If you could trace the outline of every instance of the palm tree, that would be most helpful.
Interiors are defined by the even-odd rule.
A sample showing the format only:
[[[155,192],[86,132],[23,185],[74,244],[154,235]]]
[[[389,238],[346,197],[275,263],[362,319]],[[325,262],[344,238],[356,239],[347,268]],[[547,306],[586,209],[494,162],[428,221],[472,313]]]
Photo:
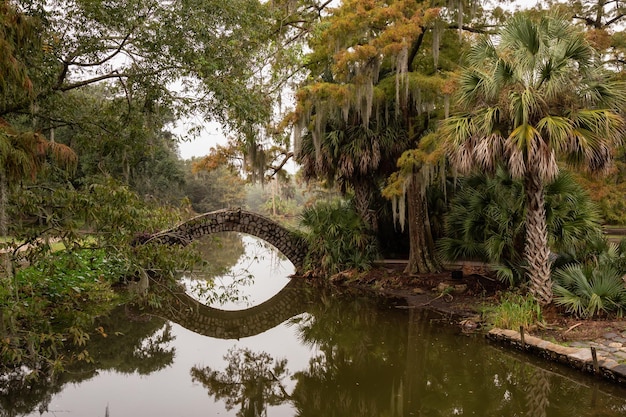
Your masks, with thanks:
[[[348,124],[339,118],[327,120],[326,130],[317,144],[312,132],[308,132],[302,139],[300,148],[295,156],[301,165],[304,177],[308,180],[320,178],[330,183],[337,182],[343,192],[352,189],[355,209],[369,228],[377,230],[377,219],[372,209],[375,198],[380,195],[380,182],[396,168],[395,163],[400,154],[409,145],[406,133],[395,119],[383,120],[366,127],[358,120]]]
[[[552,302],[552,287],[544,195],[545,184],[556,178],[558,171],[557,156],[564,156],[566,162],[583,166],[593,171],[605,171],[610,161],[611,149],[623,136],[623,120],[616,111],[626,103],[624,86],[611,82],[607,73],[600,66],[595,51],[586,40],[583,32],[558,15],[542,15],[536,19],[526,14],[518,14],[509,20],[497,38],[483,37],[468,53],[469,66],[459,77],[459,103],[462,113],[444,120],[441,127],[451,162],[462,172],[468,172],[475,167],[491,172],[499,161],[503,161],[514,178],[523,178],[526,214],[525,246],[524,253],[531,293],[543,305]]]
[[[486,175],[481,172],[463,178],[458,184],[445,220],[446,236],[438,241],[441,256],[448,262],[454,262],[461,258],[468,259],[475,259],[487,262],[497,271],[498,278],[512,285],[519,283],[524,278],[523,253],[525,238],[525,223],[524,188],[521,180],[513,180],[508,172],[499,166],[493,175]],[[598,209],[584,189],[579,185],[568,171],[563,170],[555,180],[546,185],[545,190],[546,216],[549,246],[553,251],[578,258],[580,251],[589,251],[589,242],[602,235],[601,220]]]

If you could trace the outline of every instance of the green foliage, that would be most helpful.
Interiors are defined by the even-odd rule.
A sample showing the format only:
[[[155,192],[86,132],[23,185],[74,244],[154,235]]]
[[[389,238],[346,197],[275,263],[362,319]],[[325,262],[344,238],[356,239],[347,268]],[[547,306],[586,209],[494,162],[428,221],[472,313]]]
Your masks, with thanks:
[[[541,307],[534,298],[530,296],[523,296],[519,294],[511,293],[506,293],[501,299],[499,304],[493,307],[486,309],[484,313],[487,321],[495,327],[506,329],[518,330],[522,326],[527,329],[542,321]]]
[[[611,171],[608,176],[599,178],[598,176],[581,174],[579,179],[581,183],[590,193],[592,199],[597,202],[604,220],[606,224],[615,225],[622,225],[626,224],[626,147],[621,146],[617,151],[614,157],[614,167]]]
[[[166,130],[173,117],[171,108],[155,106],[151,103],[152,97],[145,92],[135,92],[131,101],[125,99],[117,88],[102,85],[85,87],[78,91],[69,91],[62,96],[50,100],[51,109],[42,109],[46,114],[36,127],[44,132],[50,129],[47,118],[62,119],[68,123],[54,128],[50,134],[54,134],[56,142],[68,144],[79,156],[79,166],[73,181],[86,184],[91,182],[93,178],[105,174],[129,186],[141,196],[147,196],[158,201],[175,202],[183,198],[182,189],[185,181],[183,167],[176,153],[176,138]],[[33,123],[29,120],[22,120],[23,123]]]
[[[619,187],[607,190],[609,191],[605,197],[598,201],[599,206],[603,216],[606,220],[607,224],[621,225],[626,224],[626,187],[624,187],[624,183],[620,183]]]
[[[485,36],[477,40],[468,53],[469,66],[458,77],[458,114],[443,120],[440,129],[452,163],[464,174],[473,169],[490,172],[497,168],[497,163],[504,164],[515,179],[524,178],[525,194],[525,214],[528,225],[524,249],[531,292],[545,304],[551,303],[550,254],[546,232],[547,219],[544,210],[545,185],[555,179],[559,172],[558,158],[572,165],[594,172],[604,172],[610,165],[613,151],[623,137],[623,121],[620,111],[626,104],[625,84],[614,80],[614,76],[597,57],[598,53],[585,37],[585,33],[562,14],[555,12],[542,14],[518,13],[508,20],[496,40]]]
[[[389,203],[381,198],[381,185],[397,168],[398,157],[417,145],[421,138],[444,114],[449,102],[451,72],[458,66],[460,45],[464,38],[447,28],[454,22],[472,17],[460,7],[450,6],[445,13],[434,4],[422,1],[408,2],[371,1],[366,4],[359,0],[342,1],[332,13],[322,18],[311,38],[309,55],[311,74],[300,87],[296,95],[297,105],[293,116],[295,128],[296,158],[301,165],[304,178],[337,183],[345,195],[352,191],[355,209],[371,229],[376,230],[384,220],[377,217],[381,212],[381,205]],[[414,247],[418,241],[430,241],[429,223],[423,221],[413,204],[409,204],[410,242]],[[409,269],[415,272],[435,269],[431,244],[410,250]],[[414,189],[424,189],[423,183],[407,190],[408,177],[414,183],[426,177],[413,175],[417,170],[410,169],[407,176],[395,176],[394,203],[406,193],[412,194]],[[400,218],[404,219],[404,206],[402,197]]]
[[[9,214],[13,220],[10,231],[14,237],[24,239],[36,245],[35,238],[44,236],[50,239],[61,239],[67,248],[76,245],[83,246],[86,242],[86,237],[90,236],[93,240],[86,243],[91,245],[121,248],[130,243],[138,233],[153,232],[170,227],[181,219],[176,209],[164,207],[152,207],[140,198],[127,186],[109,177],[94,178],[90,185],[83,187],[75,187],[66,181],[63,185],[43,183],[28,185],[15,191],[10,200]]]
[[[0,97],[3,101],[8,98],[13,99],[25,96],[29,96],[32,92],[32,83],[29,77],[26,62],[29,54],[41,48],[41,43],[38,35],[40,31],[40,21],[35,18],[23,15],[13,2],[3,1],[0,5]]]
[[[521,181],[513,179],[503,168],[499,168],[493,176],[478,174],[462,179],[450,204],[450,210],[445,219],[447,236],[438,242],[441,255],[447,260],[468,259],[476,259],[494,264],[499,277],[513,285],[522,281],[524,274],[524,263],[523,256],[525,232],[524,188]],[[596,207],[587,194],[576,182],[570,174],[562,171],[554,181],[545,187],[546,215],[550,248],[557,252],[567,252],[572,258],[583,257],[590,241],[601,235],[600,218]]]
[[[71,344],[83,345],[88,340],[94,318],[108,311],[120,298],[111,291],[111,283],[140,280],[131,286],[140,288],[139,294],[144,295],[150,277],[175,278],[180,270],[190,270],[198,261],[190,249],[155,244],[134,246],[133,241],[139,234],[150,233],[170,227],[181,219],[176,210],[149,207],[127,187],[106,177],[86,188],[33,186],[20,188],[12,198],[11,212],[16,220],[12,231],[15,238],[24,241],[23,250],[12,255],[16,266],[25,261],[31,265],[17,270],[12,288],[2,286],[0,292],[3,365],[14,366],[24,363],[58,369],[73,359],[89,359],[88,352],[82,352],[75,357],[62,357],[57,352]],[[50,242],[61,241],[66,250],[51,252]]]
[[[554,301],[556,305],[563,306],[569,312],[583,318],[591,318],[597,316],[605,316],[610,313],[615,313],[621,316],[626,306],[626,287],[623,277],[623,272],[618,270],[607,262],[602,262],[596,265],[569,265],[556,271],[553,275],[554,283]]]
[[[258,184],[252,185],[247,187],[246,207],[250,210],[256,212],[266,215],[285,226],[289,228],[299,228],[299,219],[307,200],[311,197],[310,190],[302,188],[291,178],[283,180],[273,181],[262,186]]]
[[[559,258],[557,262],[565,265],[556,270],[553,277],[555,281],[554,291],[556,304],[562,306],[569,312],[584,318],[615,313],[621,316],[626,306],[626,283],[624,279],[626,275],[626,239],[622,239],[619,243],[609,241],[602,236],[589,241],[585,251],[582,255],[575,259],[566,255]]]
[[[2,330],[4,335],[0,342],[1,369],[27,364],[38,369],[43,365],[57,368],[63,365],[61,352],[66,339],[76,346],[83,346],[89,338],[89,331],[94,319],[98,316],[107,313],[120,298],[112,289],[111,284],[118,281],[127,268],[124,261],[110,256],[103,250],[84,250],[66,251],[54,253],[32,265],[17,272],[14,278],[13,291],[0,291],[0,306],[2,310],[3,326],[9,327]],[[83,355],[74,359],[86,359],[87,355]]]
[[[626,238],[622,238],[618,243],[614,243],[607,242],[607,246],[608,246],[603,259],[606,262],[622,274],[626,274]]]
[[[306,263],[308,269],[320,275],[330,275],[348,269],[367,270],[377,255],[377,250],[375,238],[351,205],[340,201],[326,203],[320,203],[303,211],[301,224],[308,229],[306,236],[309,246],[309,251]]]
[[[243,0],[235,0],[227,2],[195,0],[170,4],[141,0],[122,0],[77,2],[72,0],[46,1],[41,2],[19,1],[21,18],[35,16],[45,23],[36,34],[41,37],[42,48],[31,48],[28,64],[40,110],[45,114],[48,110],[55,111],[49,101],[67,92],[105,81],[118,87],[121,95],[129,102],[136,96],[150,96],[145,108],[168,107],[187,111],[198,109],[234,126],[245,121],[265,120],[271,108],[268,104],[270,89],[256,73],[276,51],[281,30],[273,26],[275,9],[262,2]],[[175,93],[165,87],[178,81],[186,91],[194,90],[202,100],[192,100],[188,94]],[[20,110],[28,106],[29,101],[0,103],[0,116],[7,108]],[[130,59],[118,59],[122,54]]]

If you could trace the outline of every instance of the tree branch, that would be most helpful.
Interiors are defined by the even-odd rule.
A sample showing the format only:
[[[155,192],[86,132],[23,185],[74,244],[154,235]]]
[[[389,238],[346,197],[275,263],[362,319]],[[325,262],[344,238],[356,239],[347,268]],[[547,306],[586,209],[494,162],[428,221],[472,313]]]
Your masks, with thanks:
[[[114,71],[114,72],[97,77],[92,78],[77,82],[72,84],[68,84],[64,86],[60,86],[57,90],[63,92],[78,88],[83,87],[87,85],[114,78],[126,78],[130,75],[121,73]]]
[[[271,166],[268,168],[273,171],[269,176],[270,178],[275,176],[294,155],[293,152],[289,152],[281,154],[285,157],[283,159],[278,166]]]
[[[494,34],[498,32],[496,30],[497,26],[493,25],[489,25],[483,26],[480,28],[463,25],[462,24],[461,29],[461,30],[472,33],[485,34]],[[459,28],[458,24],[450,24],[447,29],[453,29],[458,30]],[[489,30],[486,28],[495,28],[493,29],[495,30]]]
[[[72,65],[80,67],[88,67],[99,66],[109,61],[119,54],[122,50],[136,27],[135,25],[131,30],[122,40],[118,47],[114,49],[112,53],[107,56],[96,62],[92,62],[84,63],[76,61],[70,60],[69,61],[65,60],[63,62],[66,66]]]
[[[611,25],[617,21],[622,19],[622,18],[626,16],[626,13],[620,13],[615,17],[607,21],[606,23],[602,26],[607,27]]]
[[[166,67],[151,71],[147,72],[128,74],[130,73],[120,73],[116,70],[107,74],[102,75],[97,77],[86,79],[72,84],[68,84],[60,87],[55,90],[60,91],[63,92],[82,87],[87,85],[92,84],[109,79],[117,78],[122,79],[128,78],[134,76],[145,76],[157,74],[161,73],[169,69],[177,67],[171,66],[173,67]]]
[[[572,18],[574,19],[583,20],[587,26],[591,26],[592,27],[597,28],[595,20],[591,19],[592,18],[582,16],[574,15]]]
[[[421,33],[420,34],[413,44],[411,45],[411,49],[409,53],[408,59],[408,63],[409,69],[410,71],[412,68],[412,63],[420,48],[424,37],[426,28],[423,25],[419,28],[421,29]]]

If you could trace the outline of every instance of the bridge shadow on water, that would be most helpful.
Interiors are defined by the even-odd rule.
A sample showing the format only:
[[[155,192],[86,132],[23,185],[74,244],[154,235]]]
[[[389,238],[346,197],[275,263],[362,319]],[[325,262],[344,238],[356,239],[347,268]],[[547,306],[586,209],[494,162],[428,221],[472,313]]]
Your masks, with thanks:
[[[271,298],[260,304],[243,310],[223,310],[205,305],[191,296],[185,293],[172,294],[169,303],[169,308],[159,310],[157,314],[191,331],[209,337],[221,339],[238,339],[257,335],[273,328],[293,317],[305,312],[311,301],[311,291],[304,280],[299,278],[292,278],[284,288]]]

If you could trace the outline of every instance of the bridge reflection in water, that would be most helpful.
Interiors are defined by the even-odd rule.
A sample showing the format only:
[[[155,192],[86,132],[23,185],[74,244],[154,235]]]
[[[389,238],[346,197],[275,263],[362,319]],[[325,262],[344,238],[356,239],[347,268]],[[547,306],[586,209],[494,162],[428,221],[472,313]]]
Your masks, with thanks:
[[[238,339],[257,335],[273,328],[293,317],[306,312],[311,300],[311,292],[302,278],[294,278],[276,295],[264,302],[256,306],[242,310],[230,311],[207,306],[185,293],[172,294],[171,307],[157,313],[189,330],[202,335],[220,339]]]

